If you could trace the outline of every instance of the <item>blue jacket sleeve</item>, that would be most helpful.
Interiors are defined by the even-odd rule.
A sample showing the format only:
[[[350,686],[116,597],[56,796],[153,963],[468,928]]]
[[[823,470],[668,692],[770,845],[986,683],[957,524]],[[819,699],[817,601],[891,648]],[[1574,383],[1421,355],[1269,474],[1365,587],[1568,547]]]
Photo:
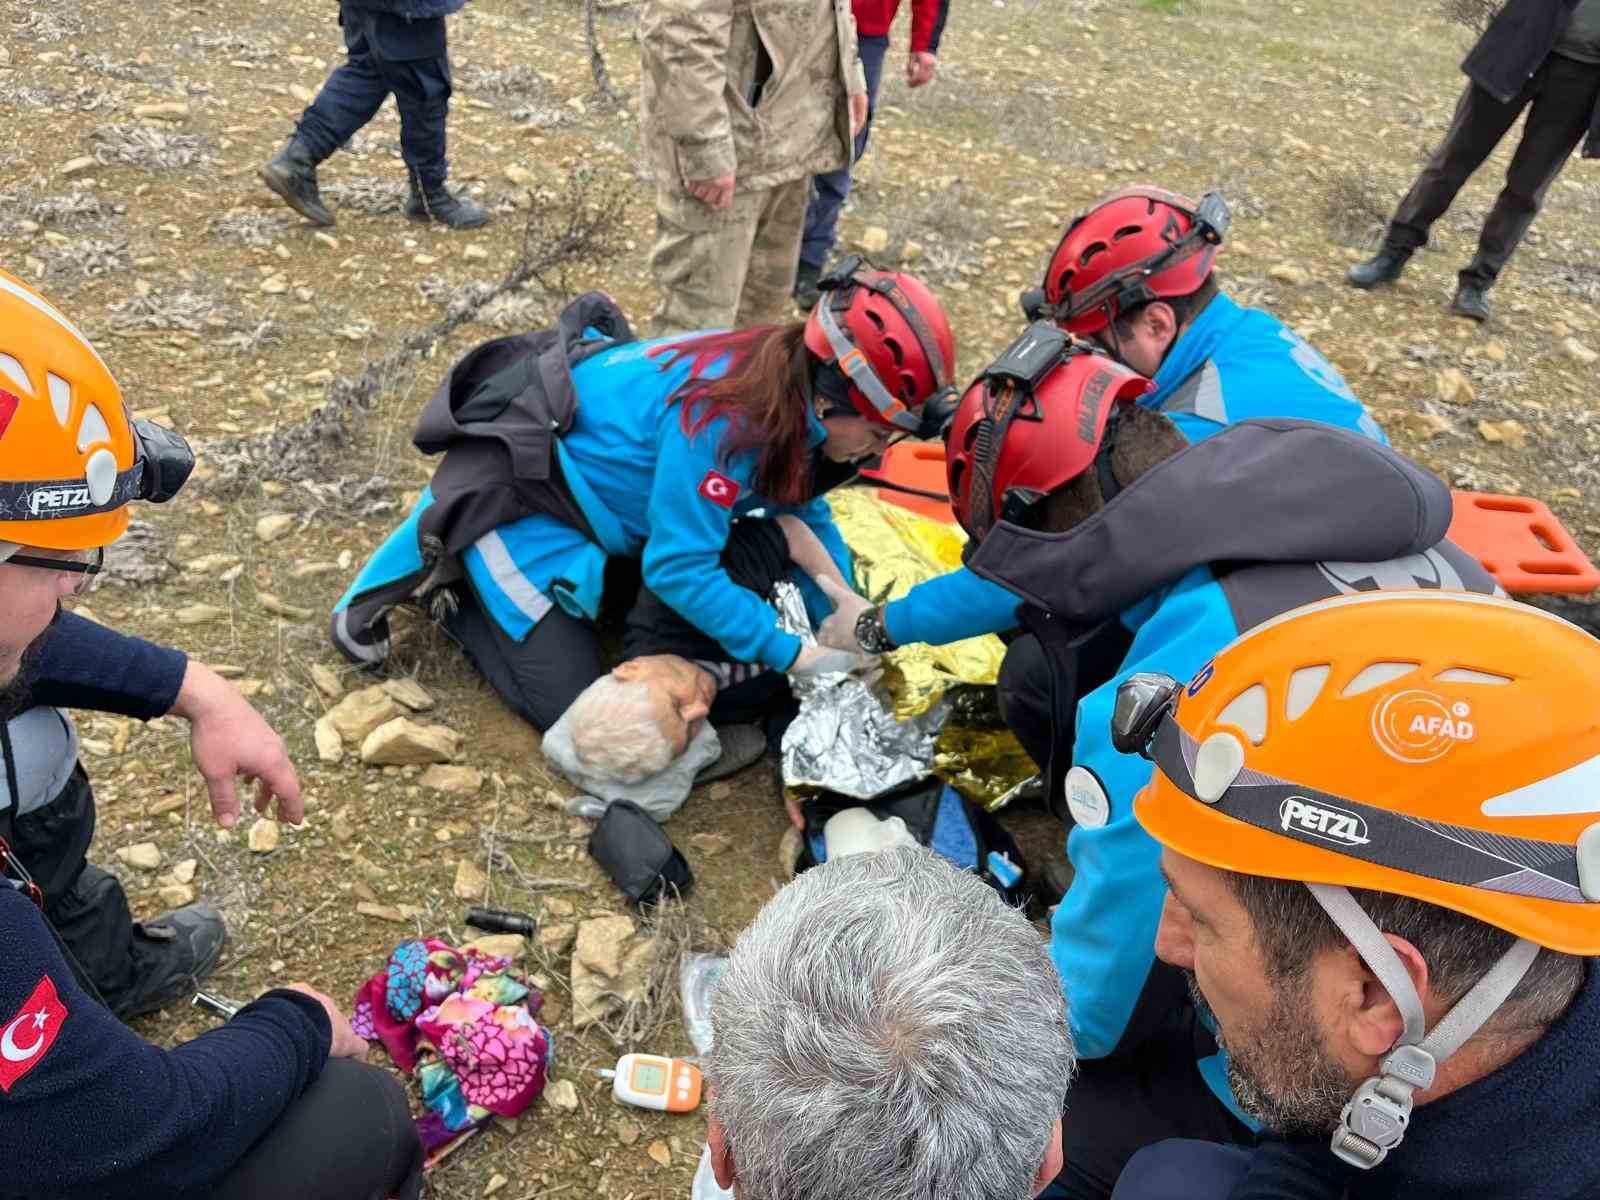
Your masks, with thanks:
[[[1018,596],[999,585],[981,578],[963,566],[946,574],[919,584],[903,597],[884,606],[885,631],[899,645],[920,643],[942,645],[970,637],[1005,631],[1017,625]]]
[[[317,1002],[296,992],[272,991],[241,1011],[233,1020],[169,1052],[144,1041],[78,988],[39,913],[17,891],[0,886],[0,926],[7,949],[0,963],[0,1047],[8,1050],[0,1081],[8,1084],[0,1109],[0,1131],[7,1145],[28,1150],[9,1156],[4,1191],[8,1194],[127,1200],[209,1194],[212,1186],[269,1129],[322,1070],[332,1040],[328,1018]],[[36,1060],[23,1068],[33,1045],[40,1046]]]
[[[655,469],[648,505],[649,530],[642,557],[643,580],[663,602],[714,640],[736,661],[758,662],[777,670],[787,670],[801,650],[799,638],[780,629],[776,611],[754,593],[735,584],[720,562],[734,512],[735,496],[721,503],[702,494],[707,480],[719,475],[738,485],[740,498],[749,495],[751,464],[748,460],[718,465],[716,449],[726,422],[714,421],[691,438],[682,431],[677,409],[670,409],[663,415]]]
[[[31,691],[35,703],[113,713],[148,720],[168,713],[175,702],[187,667],[187,658],[182,652],[120,633],[65,610],[48,632],[42,646]]]
[[[1105,1057],[1115,1049],[1129,1023],[1154,960],[1154,942],[1166,893],[1159,869],[1160,846],[1137,824],[1132,807],[1135,794],[1148,780],[1153,767],[1141,756],[1119,754],[1111,744],[1110,723],[1117,687],[1131,673],[1156,670],[1187,681],[1237,632],[1225,595],[1208,570],[1199,567],[1161,596],[1147,600],[1124,618],[1138,629],[1126,659],[1110,681],[1081,700],[1078,707],[1074,765],[1092,772],[1108,800],[1107,820],[1097,826],[1080,822],[1068,834],[1067,851],[1076,874],[1052,922],[1052,956],[1063,983],[1079,1054],[1089,1058]]]

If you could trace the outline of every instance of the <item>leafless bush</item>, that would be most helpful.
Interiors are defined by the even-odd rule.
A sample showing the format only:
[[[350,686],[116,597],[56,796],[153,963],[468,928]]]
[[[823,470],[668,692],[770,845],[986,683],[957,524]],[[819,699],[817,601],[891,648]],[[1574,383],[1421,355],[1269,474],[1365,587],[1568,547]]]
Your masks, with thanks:
[[[217,50],[228,59],[255,62],[264,61],[273,57],[276,53],[275,49],[258,37],[249,36],[233,31],[195,34],[190,43],[201,50]]]
[[[26,40],[41,42],[53,42],[82,34],[84,25],[76,3],[59,2],[47,5],[37,5],[25,9],[12,23],[17,36]]]
[[[21,230],[21,222],[28,221],[43,227],[61,229],[84,229],[108,222],[115,215],[111,205],[92,192],[75,190],[61,193],[42,194],[34,187],[23,186],[13,190],[0,191],[0,234],[7,235]],[[45,186],[42,178],[36,182],[38,187]]]
[[[1555,289],[1582,299],[1593,305],[1600,305],[1600,260],[1595,261],[1558,263],[1553,266],[1550,273],[1550,280]]]
[[[255,354],[266,347],[281,343],[284,339],[284,334],[276,321],[271,318],[266,318],[247,329],[237,329],[220,340],[220,347],[238,355]]]
[[[1344,243],[1364,246],[1373,244],[1381,234],[1388,218],[1392,200],[1387,187],[1366,169],[1357,169],[1339,175],[1332,179],[1323,192],[1321,208],[1324,222],[1331,236]]]
[[[1467,28],[1477,35],[1481,35],[1495,15],[1503,5],[1504,0],[1439,0],[1439,13],[1448,22]]]
[[[549,86],[539,72],[524,63],[505,68],[491,68],[469,63],[464,65],[455,73],[461,91],[475,95],[482,99],[542,99],[549,97]]]
[[[123,271],[129,266],[128,243],[124,240],[104,240],[89,238],[81,238],[58,246],[52,246],[43,255],[46,275],[93,277]]]
[[[143,82],[151,77],[150,69],[133,62],[116,60],[101,54],[86,52],[80,50],[72,58],[73,65],[79,72],[96,74],[124,82]]]
[[[208,447],[208,459],[218,470],[210,488],[223,493],[234,492],[268,478],[328,482],[330,460],[348,445],[358,425],[383,395],[414,382],[416,367],[464,324],[474,321],[495,301],[527,290],[553,301],[571,294],[573,269],[588,268],[614,260],[620,250],[624,194],[598,185],[581,169],[575,172],[564,195],[536,192],[523,232],[521,247],[509,270],[498,283],[478,282],[461,287],[444,300],[445,312],[437,321],[400,339],[393,349],[368,361],[358,375],[337,377],[329,387],[326,401],[303,422],[262,435],[234,438]]]
[[[171,566],[165,556],[161,535],[155,527],[143,521],[133,520],[120,538],[106,548],[104,565],[97,579],[100,584],[113,586],[144,585],[158,582],[170,572]]]
[[[18,85],[8,88],[0,97],[0,103],[10,107],[22,109],[49,109],[59,107],[62,101],[61,94],[53,89],[29,85]]]
[[[181,331],[197,333],[209,330],[226,330],[234,324],[233,316],[228,308],[211,295],[191,290],[184,290],[175,293],[151,292],[133,295],[109,306],[108,326],[113,332],[128,333],[143,331]]]
[[[126,164],[152,171],[164,171],[194,165],[207,155],[208,141],[199,135],[166,130],[135,123],[114,123],[96,127],[91,134],[94,158],[103,165]]]
[[[289,220],[275,212],[258,209],[237,209],[212,218],[207,229],[213,237],[257,248],[268,248],[278,242],[289,229]]]
[[[331,206],[371,215],[381,215],[401,211],[406,197],[405,182],[361,177],[335,181],[322,188],[322,193]]]

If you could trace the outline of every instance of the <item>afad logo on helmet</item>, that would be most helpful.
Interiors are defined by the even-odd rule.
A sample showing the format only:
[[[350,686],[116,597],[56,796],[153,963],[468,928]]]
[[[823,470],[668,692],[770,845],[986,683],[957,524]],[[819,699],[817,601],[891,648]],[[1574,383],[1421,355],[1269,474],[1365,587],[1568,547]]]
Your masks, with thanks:
[[[1382,698],[1374,707],[1371,719],[1372,732],[1378,745],[1392,757],[1404,763],[1419,765],[1436,761],[1447,753],[1458,743],[1472,740],[1476,733],[1470,706],[1464,701],[1450,701],[1432,692],[1420,689],[1407,689]]]

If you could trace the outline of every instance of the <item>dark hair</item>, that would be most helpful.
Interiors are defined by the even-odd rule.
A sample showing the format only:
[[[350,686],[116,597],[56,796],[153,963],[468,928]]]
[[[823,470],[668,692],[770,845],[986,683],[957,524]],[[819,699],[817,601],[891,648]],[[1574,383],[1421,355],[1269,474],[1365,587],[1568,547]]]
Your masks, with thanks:
[[[810,500],[814,488],[805,399],[812,356],[803,341],[805,325],[799,322],[780,326],[757,326],[740,330],[696,335],[658,348],[651,353],[664,354],[663,370],[687,358],[691,361],[690,377],[668,401],[682,406],[681,423],[685,433],[696,434],[717,417],[727,415],[731,423],[718,448],[718,462],[725,467],[734,457],[753,451],[758,454],[753,487],[761,495],[780,505],[795,505]],[[702,371],[726,359],[727,369],[715,378],[702,378]]]
[[[1186,295],[1153,299],[1133,306],[1119,313],[1113,323],[1117,337],[1126,339],[1132,335],[1134,322],[1140,313],[1150,304],[1158,302],[1165,303],[1173,310],[1175,319],[1180,328],[1195,317],[1220,291],[1214,272],[1207,275],[1198,288]]]
[[[1130,402],[1121,409],[1114,431],[1109,431],[1112,474],[1119,486],[1126,487],[1158,464],[1187,448],[1188,441],[1166,415]],[[1096,469],[1092,465],[1053,491],[1039,503],[1037,528],[1047,532],[1064,532],[1075,527],[1103,508],[1106,503]]]
[[[1414,945],[1428,966],[1430,991],[1447,1003],[1454,1003],[1513,946],[1515,935],[1454,911],[1411,898],[1365,889],[1351,889],[1352,895],[1383,932],[1400,936]],[[1304,883],[1229,872],[1225,878],[1249,916],[1270,976],[1280,981],[1301,976],[1318,954],[1349,943]],[[1585,959],[1544,948],[1491,1024],[1499,1034],[1533,1030],[1550,1023],[1563,1013],[1583,984]]]

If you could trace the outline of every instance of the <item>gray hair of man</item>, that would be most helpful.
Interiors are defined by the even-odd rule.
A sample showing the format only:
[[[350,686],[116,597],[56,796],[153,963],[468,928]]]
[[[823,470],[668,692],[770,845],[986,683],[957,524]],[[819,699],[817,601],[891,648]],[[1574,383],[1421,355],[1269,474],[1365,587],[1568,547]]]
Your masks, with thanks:
[[[585,772],[627,784],[636,783],[662,772],[675,758],[676,748],[662,727],[658,702],[648,684],[642,681],[623,681],[608,673],[593,682],[573,701],[565,715],[574,754]]]
[[[1040,935],[1020,912],[1005,905],[988,885],[919,846],[836,858],[799,876],[769,901],[736,944],[713,1004],[714,1045],[708,1057],[712,1156],[723,1186],[733,1179],[739,1200],[1022,1200],[1037,1193],[1059,1166],[1058,1124],[1076,1061],[1061,984]]]

